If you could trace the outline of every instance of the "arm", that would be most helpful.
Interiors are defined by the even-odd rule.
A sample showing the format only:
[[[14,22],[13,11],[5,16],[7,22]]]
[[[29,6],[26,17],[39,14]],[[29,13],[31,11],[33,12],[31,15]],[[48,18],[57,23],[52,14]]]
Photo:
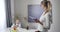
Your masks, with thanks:
[[[50,24],[49,17],[49,12],[45,17],[46,21],[43,23],[46,25],[43,25],[45,29],[46,28],[50,28]]]
[[[40,23],[42,25],[44,24],[37,19],[34,19],[36,23]]]

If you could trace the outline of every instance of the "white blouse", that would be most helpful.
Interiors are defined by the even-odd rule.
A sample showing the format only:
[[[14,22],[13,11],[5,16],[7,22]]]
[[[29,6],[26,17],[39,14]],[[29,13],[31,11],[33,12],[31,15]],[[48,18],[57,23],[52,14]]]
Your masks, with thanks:
[[[50,26],[49,22],[49,18],[50,12],[47,12],[46,15],[44,11],[39,20],[39,21],[43,23],[43,27],[48,28],[49,28],[49,24]],[[45,15],[44,16],[44,14],[45,14]]]

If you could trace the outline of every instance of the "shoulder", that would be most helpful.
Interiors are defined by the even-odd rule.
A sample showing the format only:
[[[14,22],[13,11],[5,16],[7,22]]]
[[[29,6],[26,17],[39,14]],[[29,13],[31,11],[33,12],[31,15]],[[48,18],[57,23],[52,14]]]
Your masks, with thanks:
[[[50,12],[48,12],[44,15],[50,15]]]

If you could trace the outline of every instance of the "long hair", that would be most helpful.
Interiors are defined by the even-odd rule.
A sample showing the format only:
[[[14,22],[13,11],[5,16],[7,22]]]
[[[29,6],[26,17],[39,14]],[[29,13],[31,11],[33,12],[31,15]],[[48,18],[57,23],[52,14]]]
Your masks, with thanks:
[[[51,10],[49,9],[52,8],[52,5],[50,1],[42,1],[41,4],[45,7],[47,7],[45,8],[49,10],[47,11],[46,12],[46,13]]]

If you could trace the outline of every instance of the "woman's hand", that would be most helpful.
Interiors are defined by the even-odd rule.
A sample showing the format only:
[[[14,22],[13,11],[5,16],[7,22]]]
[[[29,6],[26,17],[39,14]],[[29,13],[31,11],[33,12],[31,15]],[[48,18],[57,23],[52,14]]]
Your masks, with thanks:
[[[40,23],[42,25],[44,24],[37,19],[34,19],[36,23]]]

